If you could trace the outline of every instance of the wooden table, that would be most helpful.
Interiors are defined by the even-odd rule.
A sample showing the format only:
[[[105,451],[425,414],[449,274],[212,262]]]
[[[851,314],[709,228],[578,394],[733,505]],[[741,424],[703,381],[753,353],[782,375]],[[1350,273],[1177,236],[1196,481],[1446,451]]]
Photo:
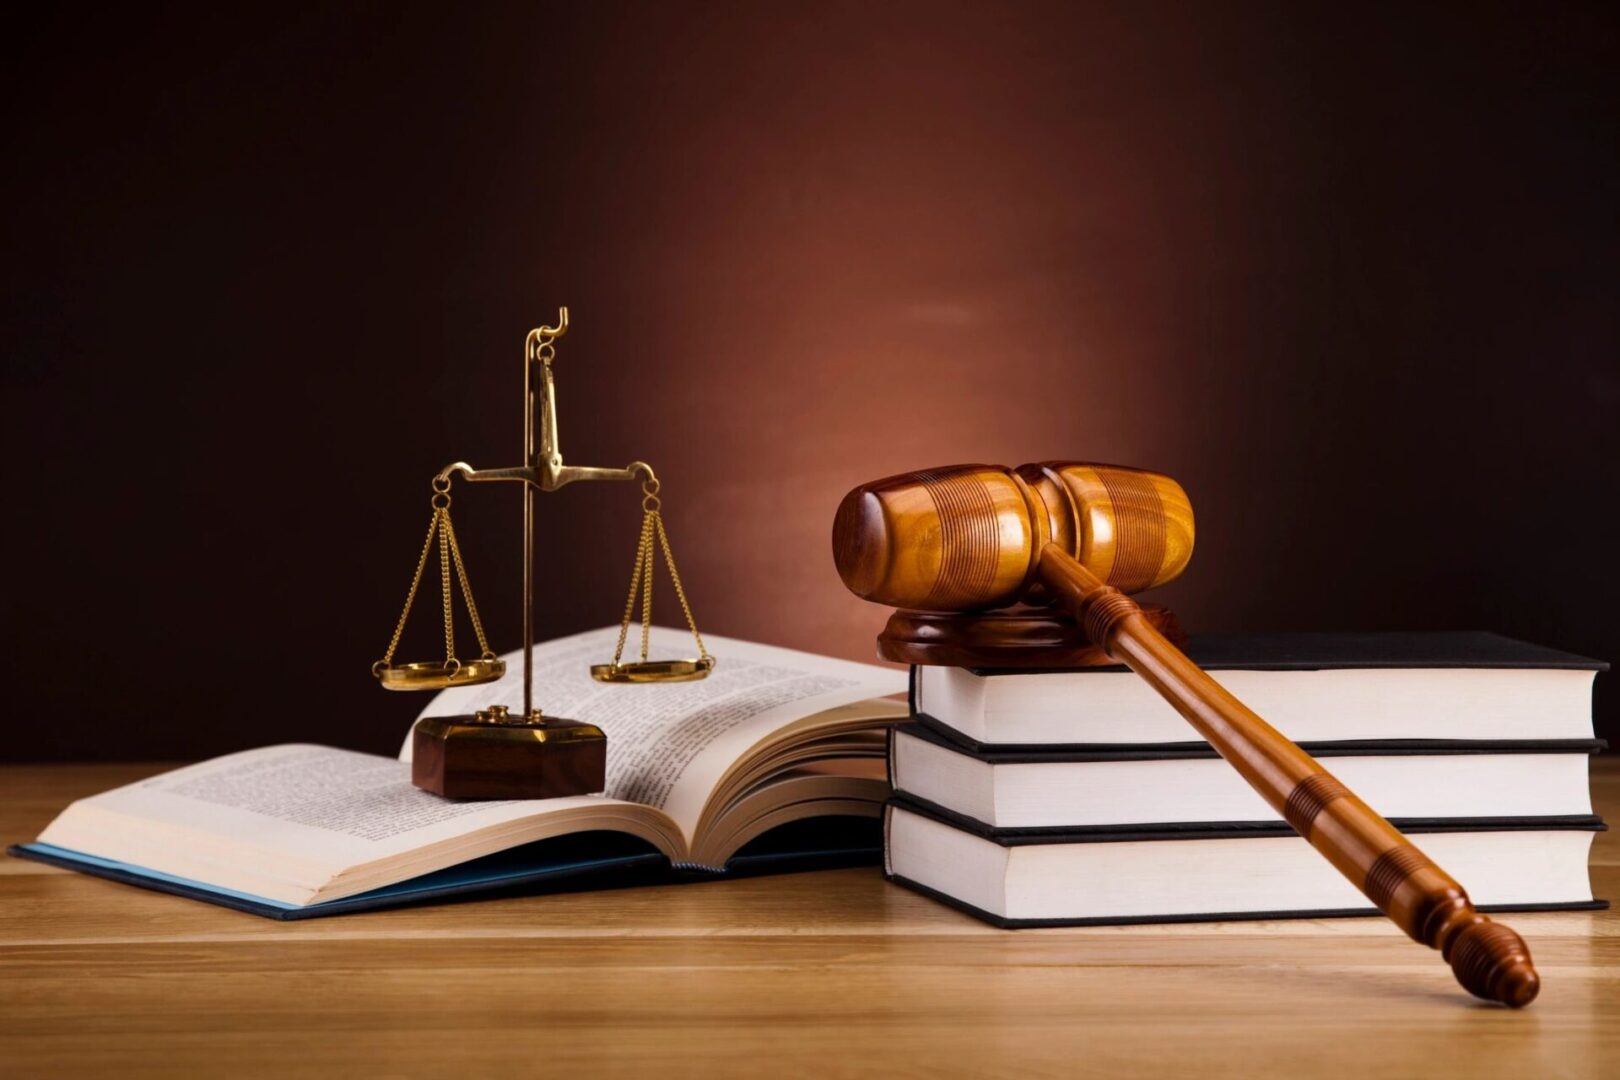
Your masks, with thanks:
[[[395,1075],[598,1074],[944,1075],[1455,1076],[1566,1077],[1620,1075],[1620,914],[1522,914],[1509,920],[1530,942],[1546,985],[1539,1001],[1520,1014],[1472,1002],[1436,955],[1409,942],[1384,920],[1363,919],[1001,932],[882,881],[875,870],[847,870],[698,885],[501,900],[283,924],[12,859],[0,859],[0,1076],[342,1074],[356,1080]],[[156,766],[0,767],[0,841],[29,840],[68,800],[142,777]],[[1597,894],[1620,899],[1620,836],[1600,835],[1593,861]],[[1620,822],[1620,760],[1598,760],[1593,778],[1600,814]]]

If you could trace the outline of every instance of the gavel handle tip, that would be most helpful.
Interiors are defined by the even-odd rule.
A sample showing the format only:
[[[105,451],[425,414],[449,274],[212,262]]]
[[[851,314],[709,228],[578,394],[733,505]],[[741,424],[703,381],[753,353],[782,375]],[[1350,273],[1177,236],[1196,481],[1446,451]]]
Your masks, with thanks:
[[[1521,1008],[1529,1004],[1538,996],[1540,988],[1539,976],[1532,966],[1525,964],[1513,969],[1504,983],[1502,1003],[1511,1008]]]
[[[1444,952],[1460,984],[1477,997],[1517,1009],[1530,1004],[1540,992],[1540,980],[1523,939],[1511,928],[1481,917],[1456,935]]]

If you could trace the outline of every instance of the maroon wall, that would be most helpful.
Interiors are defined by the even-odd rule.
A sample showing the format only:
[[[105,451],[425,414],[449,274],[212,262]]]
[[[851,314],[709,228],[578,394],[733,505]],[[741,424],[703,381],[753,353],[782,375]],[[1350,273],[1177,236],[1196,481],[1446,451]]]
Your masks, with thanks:
[[[1428,10],[1210,4],[1143,7],[868,4],[421,9],[374,3],[323,13],[51,8],[15,22],[5,41],[5,439],[8,758],[195,756],[292,737],[389,750],[422,700],[381,694],[366,672],[385,643],[427,520],[427,478],[447,460],[516,464],[522,334],[567,302],[575,320],[558,359],[565,454],[581,465],[651,460],[665,478],[669,523],[702,626],[710,631],[865,658],[884,614],[843,592],[827,551],[833,506],[855,482],[930,464],[1071,457],[1139,464],[1178,476],[1199,510],[1199,549],[1184,580],[1160,592],[1193,629],[1489,628],[1608,658],[1620,656],[1613,619],[1617,360],[1616,26],[1598,7]],[[549,637],[616,619],[638,527],[629,489],[585,486],[542,498],[540,627]],[[456,511],[486,620],[503,649],[516,640],[517,492],[458,488]],[[432,653],[435,616],[426,608],[410,642]]]

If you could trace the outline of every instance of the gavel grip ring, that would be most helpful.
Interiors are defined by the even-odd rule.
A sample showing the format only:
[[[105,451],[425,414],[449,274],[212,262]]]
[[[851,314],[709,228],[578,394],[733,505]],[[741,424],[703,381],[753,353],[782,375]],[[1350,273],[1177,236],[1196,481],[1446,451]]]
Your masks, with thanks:
[[[1111,656],[1114,656],[1107,643],[1112,640],[1120,622],[1128,616],[1142,613],[1136,602],[1114,587],[1105,585],[1085,597],[1082,624],[1088,638]]]

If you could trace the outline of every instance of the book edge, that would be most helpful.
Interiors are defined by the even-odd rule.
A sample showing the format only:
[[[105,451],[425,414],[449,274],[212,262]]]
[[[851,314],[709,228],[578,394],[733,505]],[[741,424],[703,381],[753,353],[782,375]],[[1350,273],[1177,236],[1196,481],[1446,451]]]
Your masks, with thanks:
[[[1325,918],[1384,917],[1376,908],[1290,910],[1259,912],[1221,912],[1144,916],[1101,916],[1051,919],[1039,918],[1011,918],[997,915],[885,869],[885,880],[975,917],[998,928],[1006,930],[1069,927],[1167,924],[1214,922],[1318,919]],[[1601,898],[1587,901],[1514,905],[1479,905],[1476,910],[1487,914],[1512,913],[1604,911],[1610,909],[1610,902]]]
[[[1266,634],[1218,633],[1192,635],[1184,651],[1206,670],[1296,671],[1343,670],[1446,670],[1469,669],[1492,670],[1583,670],[1601,674],[1611,669],[1609,662],[1487,631],[1340,632]],[[1218,642],[1226,646],[1233,642],[1273,643],[1291,641],[1304,642],[1357,637],[1379,637],[1390,643],[1395,639],[1411,640],[1426,637],[1435,643],[1447,638],[1456,645],[1457,655],[1441,659],[1426,657],[1400,660],[1388,653],[1376,658],[1343,660],[1325,663],[1300,660],[1201,660],[1195,655],[1205,646]],[[1121,673],[1130,670],[1122,664],[1077,667],[1073,666],[1002,668],[990,666],[966,668],[974,674],[987,677],[1041,674]],[[1497,657],[1465,656],[1470,638],[1477,644],[1487,638],[1511,654]]]
[[[895,725],[892,731],[911,735],[939,747],[993,764],[1088,762],[1214,758],[1220,755],[1208,743],[1197,739],[1167,743],[996,744],[977,741],[926,713],[914,713],[906,723]],[[1296,744],[1315,757],[1570,753],[1594,755],[1607,751],[1609,744],[1602,738],[1583,739],[1465,740],[1433,739],[1360,739],[1307,741]]]
[[[183,897],[281,921],[441,902],[463,896],[528,886],[543,881],[564,881],[596,874],[610,875],[655,866],[670,867],[668,859],[660,853],[651,852],[497,878],[379,896],[366,894],[306,905],[292,905],[128,864],[86,856],[70,850],[32,842],[7,847],[8,855],[153,891]]]
[[[885,805],[885,830],[891,810],[900,809],[1006,847],[1050,844],[1237,839],[1295,836],[1299,834],[1284,821],[1142,823],[1129,825],[1073,826],[1027,828],[997,828],[905,792],[897,792]],[[1467,818],[1390,818],[1390,825],[1409,834],[1505,831],[1607,831],[1607,825],[1598,815],[1560,815],[1531,817]]]

